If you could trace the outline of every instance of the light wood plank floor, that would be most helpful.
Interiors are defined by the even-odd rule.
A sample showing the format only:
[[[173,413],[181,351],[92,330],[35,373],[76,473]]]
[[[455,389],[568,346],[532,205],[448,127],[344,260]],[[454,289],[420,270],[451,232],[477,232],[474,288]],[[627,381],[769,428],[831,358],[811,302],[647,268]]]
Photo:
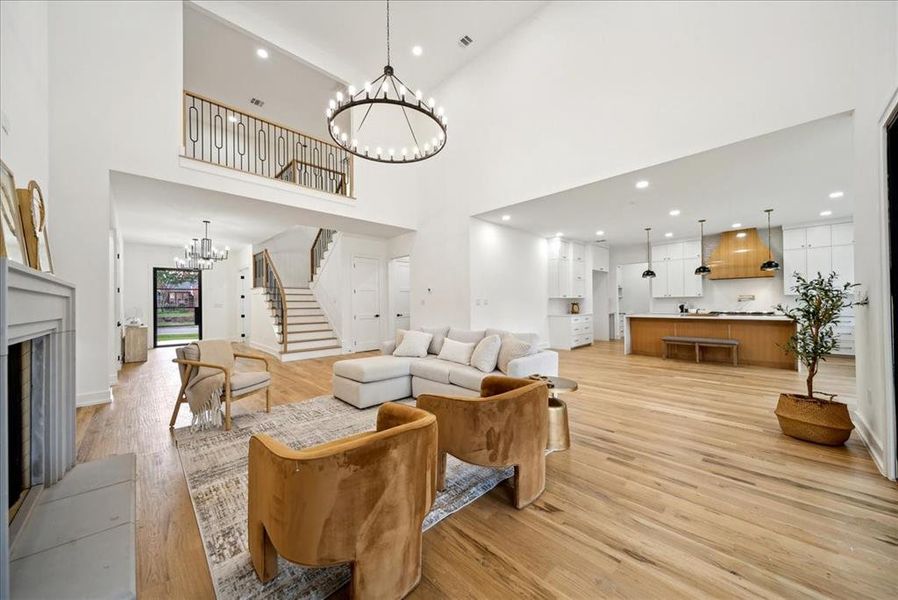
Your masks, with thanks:
[[[894,598],[898,583],[898,487],[880,476],[863,446],[854,436],[845,448],[828,448],[800,442],[781,435],[772,411],[779,391],[802,391],[802,380],[796,372],[625,356],[619,343],[598,343],[590,348],[561,353],[561,373],[580,381],[580,391],[566,396],[572,427],[572,450],[549,455],[547,491],[535,504],[520,512],[508,505],[508,489],[500,487],[425,533],[424,577],[412,598],[676,598],[683,597]],[[152,351],[148,362],[123,368],[113,405],[78,409],[78,461],[133,451],[138,455],[138,587],[141,598],[210,598],[212,587],[185,481],[167,425],[179,383],[170,348]],[[330,392],[331,364],[340,357],[275,365],[274,403],[294,402]],[[818,388],[851,399],[854,384],[853,361],[843,358],[826,364]],[[250,411],[264,405],[259,397],[240,402]]]

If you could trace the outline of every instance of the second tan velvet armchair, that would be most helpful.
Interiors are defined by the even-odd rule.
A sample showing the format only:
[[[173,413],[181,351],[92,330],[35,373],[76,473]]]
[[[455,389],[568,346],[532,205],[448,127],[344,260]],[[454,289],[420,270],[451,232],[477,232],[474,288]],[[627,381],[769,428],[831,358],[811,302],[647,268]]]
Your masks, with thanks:
[[[278,572],[278,555],[304,566],[326,566],[351,562],[353,598],[391,599],[404,597],[420,582],[422,561],[422,523],[435,498],[437,426],[433,415],[406,405],[386,403],[378,410],[376,431],[362,433],[297,452],[265,435],[254,435],[249,442],[248,520],[249,547],[254,570],[264,583]]]
[[[478,465],[496,467],[515,466],[514,482],[515,506],[522,509],[540,496],[545,487],[545,452],[547,441],[548,389],[545,383],[501,376],[487,376],[481,382],[481,398],[451,397],[423,394],[417,398],[417,407],[436,415],[438,426],[437,486],[441,491],[445,486],[446,453],[450,454],[466,462]]]

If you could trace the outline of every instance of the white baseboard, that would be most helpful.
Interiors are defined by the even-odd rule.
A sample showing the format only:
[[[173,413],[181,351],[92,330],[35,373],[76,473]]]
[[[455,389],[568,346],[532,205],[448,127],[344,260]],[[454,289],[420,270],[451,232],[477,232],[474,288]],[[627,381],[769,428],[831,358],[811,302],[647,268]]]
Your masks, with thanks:
[[[261,344],[257,342],[249,341],[248,345],[253,348],[264,352],[272,355],[279,358],[280,356],[280,349]]]
[[[113,401],[112,388],[95,392],[79,393],[76,397],[76,407],[82,407],[110,403]]]
[[[859,437],[866,447],[877,468],[883,476],[888,477],[888,473],[883,462],[883,448],[881,443],[874,434],[860,413],[855,410],[854,407],[850,407],[850,411],[855,430]]]

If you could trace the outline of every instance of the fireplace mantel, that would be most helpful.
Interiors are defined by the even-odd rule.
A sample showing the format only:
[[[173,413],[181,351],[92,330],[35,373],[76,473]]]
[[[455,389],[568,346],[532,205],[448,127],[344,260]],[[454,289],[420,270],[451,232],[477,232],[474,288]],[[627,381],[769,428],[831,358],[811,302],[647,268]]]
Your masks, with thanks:
[[[42,273],[0,257],[0,423],[5,424],[0,429],[0,502],[4,508],[4,516],[0,521],[0,596],[9,597],[9,579],[10,533],[5,512],[9,502],[8,473],[7,409],[8,347],[12,344],[45,336],[48,362],[43,372],[43,419],[42,476],[44,486],[50,486],[59,481],[75,463],[75,286],[50,274]]]

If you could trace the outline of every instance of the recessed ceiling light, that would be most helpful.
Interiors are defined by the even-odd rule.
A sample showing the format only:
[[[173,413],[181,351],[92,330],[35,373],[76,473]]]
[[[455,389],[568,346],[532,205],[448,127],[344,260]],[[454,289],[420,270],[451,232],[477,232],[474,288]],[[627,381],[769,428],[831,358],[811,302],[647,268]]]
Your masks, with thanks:
[[[746,232],[740,232],[736,234],[737,239],[738,238],[744,238],[748,235],[747,234]]]
[[[606,233],[602,230],[597,230],[596,233],[597,236],[601,236],[605,234]]]
[[[732,224],[732,228],[739,228],[743,225],[742,224],[737,222]]]
[[[269,52],[264,48],[258,48],[256,52],[257,56],[263,59],[267,59],[269,56]]]
[[[635,187],[638,189],[644,189],[648,187],[649,187],[649,182],[646,180],[642,180],[637,182],[636,181]]]
[[[562,232],[558,232],[554,235],[557,237],[563,237],[563,233]]]
[[[830,210],[825,210],[820,212],[820,216],[824,217],[832,215],[832,211]]]
[[[844,196],[844,192],[842,191],[834,191],[829,194],[829,198],[831,199],[835,199],[840,198]]]
[[[679,216],[681,211],[678,209],[674,209],[669,211],[669,215],[672,216]]]
[[[420,45],[417,45],[413,46],[411,51],[414,56],[421,56],[423,53],[423,49]]]
[[[667,238],[670,238],[674,236],[673,232],[667,232],[663,235]]]
[[[509,221],[511,218],[511,216],[507,214],[505,214],[501,216],[501,220],[504,221]]]

